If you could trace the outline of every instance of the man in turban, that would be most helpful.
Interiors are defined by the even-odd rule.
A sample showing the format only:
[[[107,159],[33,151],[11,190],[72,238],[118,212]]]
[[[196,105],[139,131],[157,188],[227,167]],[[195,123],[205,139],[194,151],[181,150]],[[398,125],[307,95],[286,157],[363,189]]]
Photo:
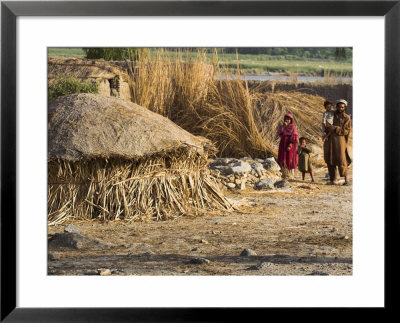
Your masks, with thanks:
[[[329,173],[330,181],[328,184],[333,185],[337,184],[338,182],[336,178],[336,167],[338,169],[340,176],[345,178],[345,182],[344,185],[349,185],[347,173],[347,168],[351,163],[351,159],[348,152],[348,140],[351,129],[351,120],[349,115],[345,111],[347,105],[347,101],[343,100],[338,100],[336,106],[337,110],[335,113],[332,125],[327,124],[327,130],[328,132],[327,139],[324,143],[324,159],[327,165]]]

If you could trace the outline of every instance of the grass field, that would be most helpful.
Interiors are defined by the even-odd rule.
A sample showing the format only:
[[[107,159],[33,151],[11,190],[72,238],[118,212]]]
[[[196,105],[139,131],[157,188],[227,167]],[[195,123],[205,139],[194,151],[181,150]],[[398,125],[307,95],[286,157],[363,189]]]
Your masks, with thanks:
[[[48,48],[48,56],[55,57],[76,57],[81,58],[85,57],[85,53],[82,48]]]
[[[283,56],[261,55],[239,54],[239,65],[243,73],[250,74],[262,74],[275,73],[304,75],[325,76],[352,76],[352,62],[350,58],[345,61],[315,59],[308,59],[300,57],[291,59],[287,59]],[[48,48],[48,56],[75,57],[84,58],[85,54],[82,48]],[[237,69],[237,58],[236,54],[219,53],[218,58],[220,67],[234,73]],[[211,54],[207,54],[207,58],[211,64],[215,57]],[[175,55],[171,53],[171,60]]]
[[[239,64],[241,69],[247,73],[256,74],[261,74],[274,73],[314,75],[323,76],[326,74],[330,75],[351,76],[352,74],[352,62],[342,62],[331,60],[275,60],[268,57],[261,57],[266,55],[244,55],[248,57],[239,57]],[[233,71],[237,69],[237,63],[234,59],[234,57],[220,57],[220,66],[225,67]]]

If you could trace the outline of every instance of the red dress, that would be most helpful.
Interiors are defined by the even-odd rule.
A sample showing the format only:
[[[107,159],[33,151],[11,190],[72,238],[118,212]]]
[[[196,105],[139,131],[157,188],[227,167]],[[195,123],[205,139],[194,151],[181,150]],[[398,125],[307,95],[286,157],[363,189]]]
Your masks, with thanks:
[[[283,168],[292,169],[296,169],[298,162],[297,147],[298,149],[298,133],[296,128],[294,124],[290,124],[286,127],[282,126],[278,129],[278,134],[281,138],[279,146],[278,157],[278,164]],[[292,144],[290,151],[286,151],[289,144]]]

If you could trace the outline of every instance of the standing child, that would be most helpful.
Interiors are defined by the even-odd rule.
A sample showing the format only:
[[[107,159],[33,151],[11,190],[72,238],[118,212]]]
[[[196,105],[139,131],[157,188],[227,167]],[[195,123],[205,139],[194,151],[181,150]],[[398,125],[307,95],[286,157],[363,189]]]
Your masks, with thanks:
[[[298,147],[297,154],[299,155],[299,159],[298,168],[302,173],[302,180],[304,181],[305,177],[305,173],[310,173],[312,181],[313,182],[315,182],[312,169],[311,159],[310,155],[312,151],[311,147],[307,147],[307,139],[303,137],[302,136],[299,140],[300,144],[299,149]]]
[[[324,106],[326,111],[323,113],[322,118],[322,140],[324,141],[326,140],[328,135],[327,132],[326,128],[333,124],[333,120],[335,112],[335,111],[332,110],[333,104],[333,103],[327,100],[325,101],[324,102]]]
[[[277,162],[282,169],[282,174],[286,176],[287,175],[294,177],[294,172],[297,166],[298,161],[298,157],[296,153],[298,145],[298,133],[294,121],[292,114],[287,113],[284,117],[283,124],[279,127],[278,132],[280,139],[279,147],[278,152],[278,158]]]

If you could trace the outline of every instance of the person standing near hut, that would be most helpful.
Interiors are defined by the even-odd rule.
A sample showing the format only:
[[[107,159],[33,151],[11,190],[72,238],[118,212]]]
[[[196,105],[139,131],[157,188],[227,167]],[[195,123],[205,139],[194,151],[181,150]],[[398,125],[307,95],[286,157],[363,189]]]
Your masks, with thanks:
[[[337,110],[335,113],[332,125],[327,124],[326,128],[327,130],[327,139],[324,143],[324,159],[327,165],[329,173],[330,181],[328,184],[333,185],[339,184],[336,178],[336,167],[338,169],[340,176],[345,178],[345,181],[343,185],[349,185],[347,173],[348,167],[352,162],[348,152],[348,140],[351,129],[351,120],[349,115],[345,111],[347,104],[346,100],[341,99],[337,101],[336,106]]]
[[[284,117],[284,121],[282,125],[278,130],[278,134],[280,138],[280,141],[278,153],[278,165],[282,168],[284,172],[287,171],[294,177],[294,172],[297,166],[298,160],[297,150],[298,144],[298,133],[295,125],[294,120],[292,115],[288,113]]]

